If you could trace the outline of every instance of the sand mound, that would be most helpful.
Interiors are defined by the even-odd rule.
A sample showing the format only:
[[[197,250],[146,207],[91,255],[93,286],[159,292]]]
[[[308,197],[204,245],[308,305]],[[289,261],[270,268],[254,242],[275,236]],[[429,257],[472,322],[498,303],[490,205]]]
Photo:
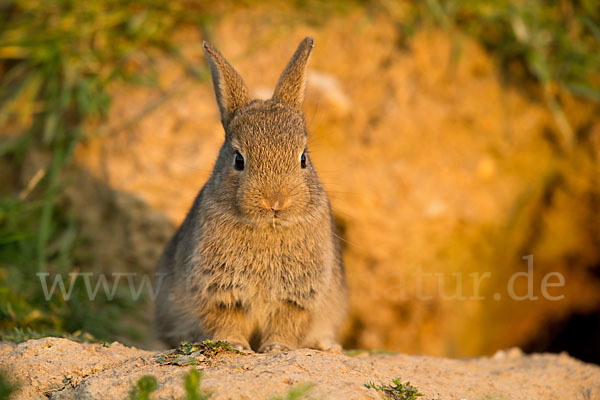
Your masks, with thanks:
[[[423,399],[600,399],[600,368],[574,359],[565,354],[558,355],[544,354],[525,355],[517,349],[499,352],[492,357],[453,359],[395,354],[374,354],[362,353],[352,356],[308,350],[300,350],[271,354],[234,354],[223,352],[213,356],[201,357],[197,366],[161,365],[160,352],[152,352],[124,346],[116,342],[109,345],[80,343],[60,338],[46,338],[18,344],[0,344],[0,368],[9,371],[9,376],[21,385],[14,399],[124,399],[135,382],[143,375],[152,375],[158,380],[158,388],[151,398],[180,398],[184,395],[183,376],[192,368],[203,369],[202,389],[213,393],[214,399],[266,399],[285,394],[294,386],[305,383],[314,384],[305,398],[343,399],[378,399],[383,397],[380,393],[363,385],[368,382],[389,384],[393,378],[400,377],[402,382],[409,381],[424,395]]]

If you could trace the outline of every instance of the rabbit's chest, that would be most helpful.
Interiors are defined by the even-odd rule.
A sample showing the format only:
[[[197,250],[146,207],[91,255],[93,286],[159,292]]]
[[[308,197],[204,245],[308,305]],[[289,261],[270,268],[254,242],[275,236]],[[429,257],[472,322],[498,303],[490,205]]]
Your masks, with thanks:
[[[319,278],[320,270],[319,266],[322,262],[323,256],[312,254],[299,258],[297,253],[293,257],[283,254],[261,254],[258,250],[252,254],[246,254],[247,257],[219,257],[213,258],[207,263],[204,276],[209,294],[216,295],[223,292],[238,293],[237,297],[243,300],[251,299],[278,300],[305,299],[309,297],[312,289]]]
[[[227,303],[235,303],[250,306],[254,304],[291,301],[301,305],[310,303],[318,291],[319,283],[330,268],[331,258],[327,248],[320,243],[307,244],[305,240],[292,239],[266,240],[262,238],[239,237],[235,246],[229,246],[226,241],[207,240],[202,243],[200,248],[202,264],[200,268],[206,296]]]

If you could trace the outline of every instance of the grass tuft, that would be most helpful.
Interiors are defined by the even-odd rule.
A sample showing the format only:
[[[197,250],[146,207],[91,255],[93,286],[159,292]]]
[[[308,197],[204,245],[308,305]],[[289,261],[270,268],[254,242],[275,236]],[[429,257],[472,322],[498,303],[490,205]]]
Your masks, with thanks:
[[[114,81],[142,85],[156,85],[156,79],[151,60],[157,56],[172,56],[179,60],[178,48],[171,35],[184,23],[195,25],[208,21],[211,14],[199,5],[190,5],[183,1],[164,2],[155,0],[64,0],[56,1],[34,0],[7,0],[0,3],[0,149],[0,332],[10,336],[15,328],[44,332],[65,332],[86,331],[99,338],[111,340],[118,336],[132,337],[136,334],[119,322],[123,314],[135,314],[141,307],[129,298],[127,290],[117,290],[114,300],[88,300],[82,280],[75,281],[72,296],[67,301],[60,296],[45,298],[37,273],[48,273],[50,283],[60,274],[68,281],[68,273],[78,271],[80,267],[94,265],[88,254],[78,251],[86,241],[78,230],[78,218],[61,201],[61,194],[67,185],[62,172],[69,165],[76,146],[90,134],[91,127],[107,115],[111,102],[109,87]]]
[[[371,382],[364,384],[365,387],[371,389],[382,392],[386,399],[395,400],[417,400],[417,397],[425,396],[423,394],[418,392],[416,388],[410,385],[410,382],[402,383],[399,378],[392,379],[392,385],[384,385],[386,384],[376,385]]]

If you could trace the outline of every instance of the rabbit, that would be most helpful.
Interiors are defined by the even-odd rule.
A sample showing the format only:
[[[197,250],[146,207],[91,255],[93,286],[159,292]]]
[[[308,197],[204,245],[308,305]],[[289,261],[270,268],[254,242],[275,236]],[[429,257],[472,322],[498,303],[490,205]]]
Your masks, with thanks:
[[[309,348],[339,352],[341,347],[336,340],[336,334],[344,319],[348,305],[348,292],[338,236],[329,201],[320,183],[308,153],[306,127],[302,109],[305,87],[307,64],[315,42],[308,36],[300,44],[281,76],[270,100],[252,100],[241,77],[209,42],[202,42],[208,60],[225,138],[211,175],[197,196],[183,223],[166,247],[157,266],[158,287],[155,316],[159,337],[172,348],[181,341],[224,340],[240,351],[274,352],[302,348]]]

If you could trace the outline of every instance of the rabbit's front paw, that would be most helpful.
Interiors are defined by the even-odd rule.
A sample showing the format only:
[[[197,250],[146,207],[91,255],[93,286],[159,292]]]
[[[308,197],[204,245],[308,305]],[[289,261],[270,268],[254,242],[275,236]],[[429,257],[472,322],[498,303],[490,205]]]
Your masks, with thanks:
[[[238,342],[232,342],[234,343],[229,342],[230,345],[232,349],[236,350],[243,353],[254,353],[254,352],[249,345],[250,344]]]
[[[332,353],[341,354],[342,352],[342,346],[338,343],[331,343],[326,347],[322,350],[324,351]]]
[[[266,343],[261,346],[259,350],[259,353],[275,353],[283,351],[287,351],[291,350],[291,346],[279,343]]]
[[[320,340],[313,344],[311,347],[318,350],[334,353],[341,354],[342,352],[342,348],[340,344],[335,341],[331,340]]]

